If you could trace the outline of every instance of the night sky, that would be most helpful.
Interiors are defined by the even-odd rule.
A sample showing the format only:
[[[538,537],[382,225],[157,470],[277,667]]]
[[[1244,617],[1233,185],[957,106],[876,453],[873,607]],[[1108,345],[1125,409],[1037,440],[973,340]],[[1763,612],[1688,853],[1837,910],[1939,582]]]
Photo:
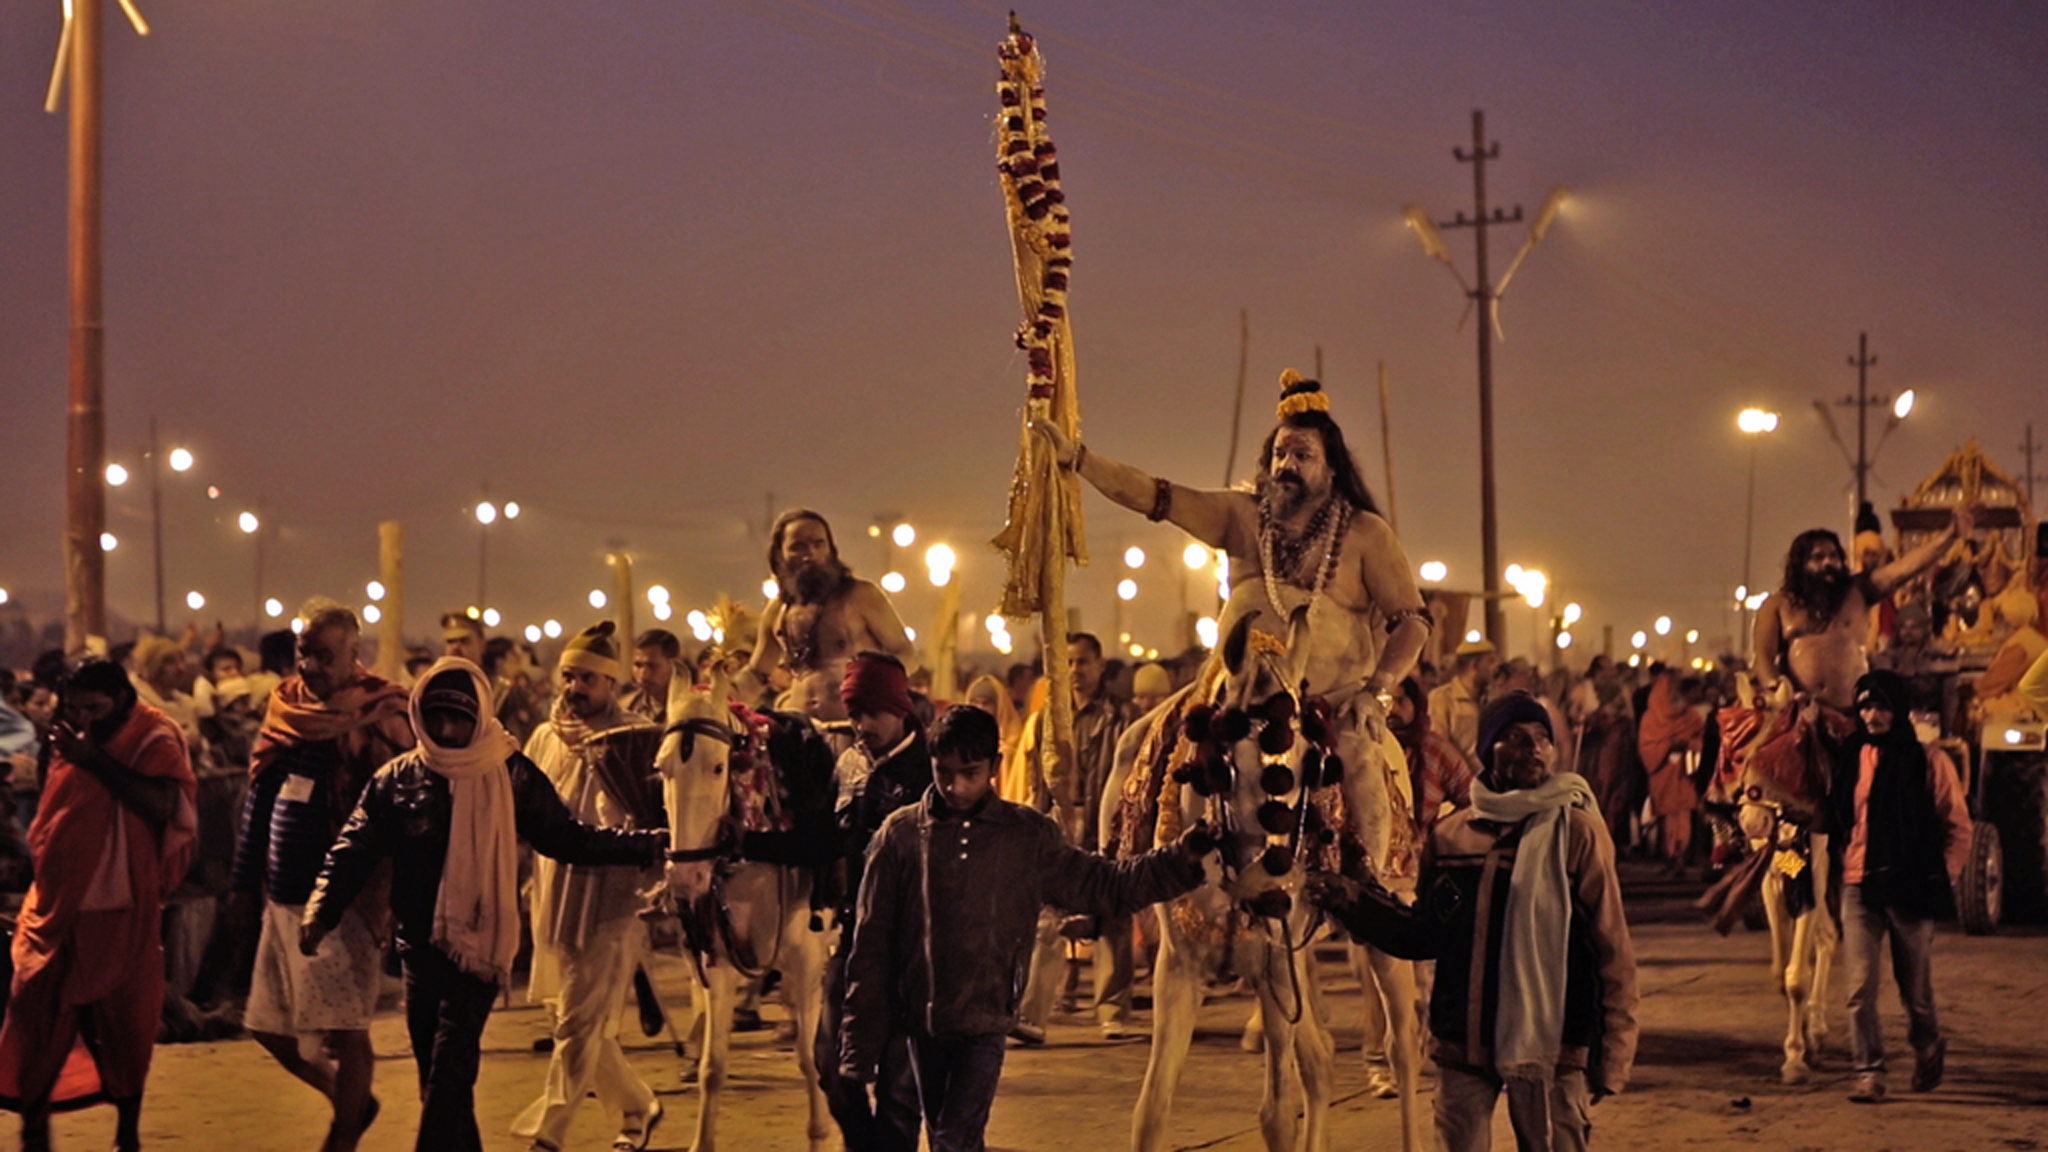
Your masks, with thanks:
[[[174,625],[192,588],[233,627],[253,612],[252,549],[233,517],[258,505],[274,528],[264,592],[290,604],[319,591],[361,604],[381,518],[406,523],[411,630],[475,598],[478,528],[468,511],[488,489],[527,513],[492,530],[490,599],[514,629],[550,616],[578,626],[614,545],[691,607],[725,591],[758,600],[767,506],[805,503],[828,513],[855,568],[877,576],[884,557],[865,526],[890,511],[959,549],[970,611],[993,601],[999,561],[979,545],[998,529],[1024,386],[1008,240],[992,164],[993,56],[1005,10],[989,3],[456,0],[140,0],[156,31],[139,40],[107,2],[106,272],[108,457],[136,469],[150,414],[201,463],[165,486],[167,575]],[[2034,4],[1767,3],[1040,4],[1019,13],[1040,41],[1076,236],[1073,306],[1086,437],[1093,449],[1188,483],[1222,481],[1242,307],[1250,312],[1250,393],[1239,473],[1269,422],[1276,373],[1322,356],[1336,411],[1383,499],[1374,365],[1389,364],[1399,522],[1411,559],[1447,561],[1453,586],[1479,584],[1476,358],[1458,287],[1401,225],[1402,204],[1471,211],[1471,169],[1452,160],[1478,107],[1502,153],[1487,175],[1495,202],[1534,211],[1554,184],[1575,197],[1508,291],[1495,367],[1503,560],[1539,567],[1621,640],[1661,612],[1717,636],[1741,568],[1746,443],[1733,417],[1754,403],[1785,417],[1760,452],[1756,582],[1767,585],[1797,529],[1847,525],[1849,471],[1811,403],[1853,392],[1857,332],[1871,333],[1874,392],[1916,388],[1921,404],[1879,454],[1873,496],[1886,506],[1971,436],[2016,472],[2025,423],[2048,439],[2048,322],[2039,290],[2048,258],[2048,11]],[[40,111],[61,7],[9,4],[0,40],[0,588],[51,605],[60,579],[66,362],[65,119]],[[1086,624],[1107,632],[1122,548],[1148,547],[1136,639],[1166,647],[1181,538],[1090,496],[1094,564],[1074,584]],[[119,618],[151,617],[146,490],[134,482],[110,494],[109,604]],[[905,620],[925,631],[937,598],[915,578]],[[1496,274],[1522,240],[1514,226],[1492,237]],[[1471,233],[1447,234],[1469,278]],[[1524,647],[1530,611],[1508,611]]]

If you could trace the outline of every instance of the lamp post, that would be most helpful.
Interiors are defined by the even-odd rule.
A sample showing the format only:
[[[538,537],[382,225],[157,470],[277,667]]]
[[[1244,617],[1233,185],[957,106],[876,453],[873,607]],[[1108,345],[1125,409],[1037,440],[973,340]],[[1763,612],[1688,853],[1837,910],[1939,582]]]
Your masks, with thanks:
[[[1774,431],[1778,424],[1778,416],[1775,412],[1749,407],[1738,414],[1737,423],[1739,430],[1750,437],[1750,446],[1746,504],[1742,583],[1744,603],[1743,625],[1745,662],[1751,657],[1750,610],[1747,601],[1752,583],[1755,491],[1758,451],[1761,437]]]
[[[1487,227],[1521,222],[1524,216],[1518,204],[1511,213],[1486,207],[1485,163],[1499,156],[1498,144],[1486,142],[1482,111],[1472,113],[1473,147],[1453,149],[1456,160],[1474,165],[1475,214],[1469,219],[1461,209],[1443,228],[1472,228],[1475,234],[1476,285],[1468,285],[1453,263],[1436,225],[1426,210],[1417,204],[1403,208],[1405,223],[1416,232],[1427,254],[1448,267],[1478,311],[1477,334],[1481,452],[1482,555],[1486,633],[1498,646],[1503,640],[1504,622],[1499,600],[1500,581],[1493,445],[1492,346],[1498,325],[1497,304],[1519,267],[1556,218],[1569,194],[1567,187],[1554,187],[1531,225],[1524,242],[1497,286],[1490,281],[1487,240]]]
[[[487,593],[487,558],[490,527],[501,518],[508,520],[516,519],[522,513],[518,502],[508,501],[501,507],[486,498],[474,507],[474,516],[480,526],[477,607],[479,612],[488,606]],[[487,498],[488,490],[487,485],[484,490]]]
[[[1860,511],[1867,498],[1868,477],[1882,444],[1912,410],[1916,398],[1914,390],[1907,389],[1895,397],[1869,394],[1867,371],[1878,363],[1878,358],[1868,352],[1867,333],[1859,333],[1858,353],[1848,358],[1848,365],[1858,370],[1857,391],[1836,401],[1837,406],[1855,409],[1857,417],[1857,448],[1852,458],[1836,428],[1828,404],[1817,399],[1814,403],[1831,438],[1843,453],[1852,470],[1855,484],[1855,504],[1851,511],[1852,520]],[[1867,419],[1870,408],[1888,406],[1890,414],[1875,446],[1868,444]]]

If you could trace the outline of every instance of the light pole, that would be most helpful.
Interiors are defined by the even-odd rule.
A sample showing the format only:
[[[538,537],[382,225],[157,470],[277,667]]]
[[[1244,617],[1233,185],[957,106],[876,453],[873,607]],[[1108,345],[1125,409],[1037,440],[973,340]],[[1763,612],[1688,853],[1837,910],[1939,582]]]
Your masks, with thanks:
[[[487,558],[490,527],[501,517],[507,520],[516,519],[522,510],[517,502],[508,501],[501,507],[486,498],[475,507],[474,516],[480,526],[477,607],[479,612],[488,607],[487,592]],[[488,491],[487,485],[484,490],[487,497]]]
[[[1878,358],[1868,352],[1867,333],[1859,333],[1858,353],[1848,358],[1848,365],[1858,370],[1857,391],[1836,401],[1837,406],[1855,409],[1857,416],[1857,446],[1853,458],[1837,431],[1828,404],[1817,399],[1814,403],[1831,438],[1843,453],[1852,470],[1855,484],[1855,504],[1851,511],[1852,521],[1866,501],[1868,477],[1882,444],[1912,410],[1916,398],[1914,390],[1907,389],[1894,398],[1882,395],[1871,395],[1868,390],[1867,371],[1878,363]],[[1867,419],[1870,408],[1890,406],[1890,415],[1875,446],[1868,444]]]
[[[1486,207],[1485,162],[1498,158],[1499,146],[1486,142],[1482,110],[1472,112],[1473,147],[1453,149],[1456,160],[1474,165],[1475,214],[1469,219],[1462,210],[1440,227],[1474,229],[1476,285],[1468,285],[1453,263],[1435,224],[1421,205],[1404,206],[1404,221],[1417,233],[1427,254],[1449,268],[1478,310],[1477,336],[1481,453],[1482,555],[1486,633],[1497,646],[1504,640],[1504,622],[1499,600],[1500,581],[1493,445],[1492,346],[1498,325],[1497,304],[1519,267],[1556,218],[1570,192],[1562,186],[1553,189],[1528,230],[1527,237],[1497,286],[1490,281],[1486,228],[1523,221],[1520,205],[1511,212]]]
[[[1743,623],[1745,663],[1751,657],[1750,612],[1748,601],[1752,584],[1755,490],[1758,453],[1761,437],[1774,431],[1778,424],[1778,416],[1775,412],[1749,407],[1738,414],[1737,423],[1739,430],[1750,437],[1750,446],[1746,504],[1742,586],[1744,603]]]

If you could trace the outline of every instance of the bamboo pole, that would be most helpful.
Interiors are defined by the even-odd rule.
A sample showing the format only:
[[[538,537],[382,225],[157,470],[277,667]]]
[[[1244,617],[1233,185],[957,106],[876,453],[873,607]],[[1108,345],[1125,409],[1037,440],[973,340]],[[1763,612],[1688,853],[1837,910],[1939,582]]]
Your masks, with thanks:
[[[1398,516],[1395,492],[1394,469],[1391,452],[1389,381],[1386,363],[1383,359],[1378,364],[1378,388],[1381,432],[1387,495],[1387,518],[1397,537],[1399,532]]]
[[[405,606],[402,522],[393,520],[381,522],[378,527],[380,580],[385,590],[378,627],[378,649],[375,670],[378,675],[396,681],[403,677],[407,653],[404,641]]]

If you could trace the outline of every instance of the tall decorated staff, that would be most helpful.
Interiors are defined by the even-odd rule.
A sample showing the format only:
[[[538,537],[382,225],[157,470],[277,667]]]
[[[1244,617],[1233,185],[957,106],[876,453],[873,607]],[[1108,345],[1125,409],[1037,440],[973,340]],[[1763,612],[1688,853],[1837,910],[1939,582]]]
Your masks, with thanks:
[[[1071,265],[1072,227],[1061,187],[1056,148],[1047,134],[1043,62],[1032,37],[1021,30],[1013,13],[1008,35],[999,46],[998,171],[1005,198],[1023,320],[1015,339],[1026,355],[1028,391],[1005,528],[992,543],[1006,557],[1009,574],[998,608],[1011,618],[1038,617],[1048,678],[1047,739],[1039,745],[1046,778],[1058,796],[1074,769],[1070,680],[1064,655],[1067,626],[1065,598],[1066,562],[1087,563],[1078,478],[1058,468],[1051,443],[1028,429],[1030,420],[1051,421],[1078,441],[1080,413],[1067,302]]]

